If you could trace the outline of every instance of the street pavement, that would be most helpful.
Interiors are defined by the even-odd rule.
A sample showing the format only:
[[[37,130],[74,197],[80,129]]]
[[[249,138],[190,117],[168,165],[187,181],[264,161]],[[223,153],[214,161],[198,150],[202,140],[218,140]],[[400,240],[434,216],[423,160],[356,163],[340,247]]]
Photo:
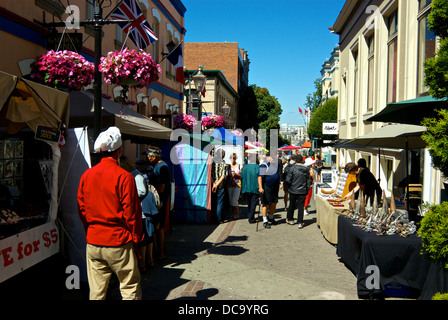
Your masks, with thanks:
[[[283,192],[281,189],[275,217],[279,223],[266,230],[261,222],[257,225],[248,223],[245,206],[240,206],[240,218],[217,225],[173,224],[172,229],[165,237],[165,259],[156,261],[155,266],[142,275],[143,300],[175,300],[179,299],[192,300],[358,300],[356,288],[356,276],[338,259],[335,246],[326,241],[317,225],[314,200],[311,201],[309,215],[305,216],[305,227],[301,229],[296,225],[285,224],[286,213],[284,209]]]

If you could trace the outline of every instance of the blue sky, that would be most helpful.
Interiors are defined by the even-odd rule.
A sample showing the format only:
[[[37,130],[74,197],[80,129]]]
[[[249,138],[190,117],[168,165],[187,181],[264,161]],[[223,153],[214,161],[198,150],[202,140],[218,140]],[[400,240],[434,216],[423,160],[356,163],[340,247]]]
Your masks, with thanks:
[[[297,124],[303,124],[303,119],[298,110],[299,106],[303,109],[307,94],[314,92],[314,80],[321,77],[320,71],[325,60],[330,57],[331,52],[338,43],[339,39],[338,35],[332,34],[328,28],[332,26],[344,4],[346,0],[181,0],[187,10],[185,14],[186,42],[238,42],[240,48],[246,49],[250,60],[249,83],[262,87],[266,87],[272,95],[278,98],[283,110],[280,123]]]

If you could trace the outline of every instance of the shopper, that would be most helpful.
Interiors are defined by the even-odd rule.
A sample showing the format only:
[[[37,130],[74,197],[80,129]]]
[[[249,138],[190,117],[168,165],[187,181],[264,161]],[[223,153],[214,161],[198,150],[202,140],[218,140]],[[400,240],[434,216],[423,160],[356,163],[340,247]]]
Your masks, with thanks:
[[[285,183],[286,177],[288,172],[291,167],[295,162],[291,157],[292,156],[284,156],[286,157],[282,158],[282,163],[284,160],[283,167],[283,173],[282,171],[283,179],[283,187],[284,195],[285,211],[287,210],[288,206],[287,206],[289,198],[289,187],[287,183]]]
[[[149,178],[149,183],[153,185],[156,189],[160,198],[161,205],[159,210],[158,227],[155,232],[155,240],[160,260],[165,258],[164,248],[165,226],[166,219],[169,213],[171,186],[170,171],[168,165],[161,158],[161,149],[155,146],[149,146],[146,150],[148,160],[154,168],[153,173]]]
[[[259,191],[260,195],[262,199],[262,206],[263,226],[266,228],[270,228],[270,224],[276,225],[277,223],[274,218],[275,209],[278,202],[278,195],[281,179],[281,175],[280,173],[282,168],[280,160],[275,157],[275,158],[268,154],[264,162],[260,164],[258,179]],[[269,217],[268,214],[268,209],[269,211]]]
[[[371,172],[367,169],[359,166],[353,162],[350,162],[345,165],[345,171],[350,174],[355,174],[357,178],[357,183],[356,187],[351,190],[343,199],[350,199],[353,193],[357,194],[359,190],[362,190],[367,202],[368,199],[370,199],[370,203],[373,204],[374,198],[376,192],[378,204],[381,200],[382,194],[382,190],[378,182]]]
[[[230,156],[231,163],[229,167],[229,177],[228,181],[229,181],[227,189],[228,190],[230,205],[232,209],[232,219],[239,219],[239,199],[241,191],[241,174],[240,176],[241,170],[241,165],[236,162],[237,158],[236,152]]]
[[[259,200],[259,194],[257,178],[258,178],[259,168],[258,162],[256,154],[252,154],[247,157],[248,165],[247,163],[243,168],[241,172],[242,188],[241,192],[246,198],[248,206],[248,219],[249,223],[254,223],[258,221],[255,218],[255,212],[257,204]]]
[[[315,162],[316,161],[311,158],[306,158],[305,161],[304,165],[309,168],[310,172],[310,183],[311,187],[310,187],[307,195],[305,200],[304,207],[304,216],[306,216],[309,214],[308,213],[307,209],[311,200],[312,195],[313,191],[313,188],[312,188],[314,180],[314,171],[312,167]]]
[[[130,173],[118,166],[118,159],[121,153],[121,133],[117,127],[110,127],[99,135],[94,144],[94,152],[102,152],[103,157],[100,163],[87,170],[81,177],[77,195],[79,214],[86,231],[86,238],[87,244],[86,253],[87,271],[90,290],[90,300],[105,300],[108,284],[113,273],[115,273],[120,283],[121,296],[124,300],[141,299],[140,275],[135,247],[142,241],[142,213],[134,177]]]
[[[322,158],[320,153],[317,153],[315,157],[316,161],[313,166],[314,174],[315,175],[314,180],[316,182],[321,182],[321,174],[323,166],[323,163],[321,159]]]
[[[293,225],[294,210],[298,208],[297,222],[300,230],[304,226],[303,219],[303,212],[305,200],[309,190],[310,186],[310,172],[309,168],[302,163],[303,159],[301,155],[295,155],[293,159],[295,163],[288,172],[285,182],[289,185],[290,199],[290,204],[287,212],[287,216],[286,223]]]
[[[212,174],[211,176],[213,185],[212,188],[212,193],[213,201],[216,205],[216,216],[213,217],[214,222],[221,223],[223,222],[222,212],[224,207],[225,187],[225,180],[228,174],[227,166],[224,160],[225,155],[225,151],[222,149],[218,149],[213,152]]]
[[[126,156],[123,155],[119,157],[118,162],[119,166],[131,173],[134,177],[136,183],[138,195],[141,200],[146,196],[148,190],[146,181],[142,173],[137,169],[135,167],[132,161]]]

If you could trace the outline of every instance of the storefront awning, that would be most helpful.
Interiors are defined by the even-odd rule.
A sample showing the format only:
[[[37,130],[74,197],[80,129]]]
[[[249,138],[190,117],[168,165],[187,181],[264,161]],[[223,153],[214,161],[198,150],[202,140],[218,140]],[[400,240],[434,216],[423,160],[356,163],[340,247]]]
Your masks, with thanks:
[[[138,137],[143,137],[155,139],[165,139],[169,141],[172,129],[163,126],[128,107],[104,98],[102,100],[102,126],[107,127],[111,125],[117,126],[120,130],[122,134]],[[92,93],[85,91],[69,92],[70,97],[71,111],[70,115],[71,121],[71,127],[82,126],[88,126],[93,125],[93,118],[94,110],[93,106],[94,96]]]
[[[426,131],[426,127],[414,125],[400,124],[389,124],[391,125],[386,125],[376,130],[354,139],[348,141],[343,144],[345,148],[354,147],[352,148],[369,147],[383,148],[402,149],[411,149],[426,148],[426,143],[422,140],[421,135]]]
[[[448,109],[448,98],[441,99],[437,99],[431,96],[424,96],[414,99],[387,104],[385,108],[375,115],[365,120],[367,121],[388,122],[405,124],[420,125],[424,117],[435,117],[437,114],[436,109]]]

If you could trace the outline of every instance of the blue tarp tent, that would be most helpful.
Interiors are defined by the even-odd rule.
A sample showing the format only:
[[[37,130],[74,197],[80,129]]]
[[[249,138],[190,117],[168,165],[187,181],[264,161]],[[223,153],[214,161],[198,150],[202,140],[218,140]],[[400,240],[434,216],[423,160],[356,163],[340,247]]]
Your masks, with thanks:
[[[205,135],[190,134],[187,140],[183,140],[172,147],[171,155],[172,159],[175,164],[173,168],[176,188],[173,217],[176,221],[190,223],[197,223],[201,224],[210,222],[207,215],[207,196],[208,168],[207,161],[211,148],[210,143],[215,140]]]
[[[212,145],[216,145],[216,148],[231,148],[225,153],[230,154],[235,146],[240,146],[241,154],[244,149],[244,139],[235,135],[225,128],[213,129],[213,133],[210,137],[206,134],[191,134],[184,136],[181,142],[175,144],[172,148],[171,156],[174,163],[173,172],[177,190],[175,197],[173,217],[176,221],[190,223],[210,223],[210,218],[207,209],[211,195],[207,184],[210,180],[208,159]],[[242,162],[242,155],[238,160]]]
[[[228,144],[239,145],[244,146],[244,138],[238,136],[234,134],[228,130],[222,127],[220,128],[214,129],[213,132],[212,137],[219,140],[223,141],[223,143]]]

